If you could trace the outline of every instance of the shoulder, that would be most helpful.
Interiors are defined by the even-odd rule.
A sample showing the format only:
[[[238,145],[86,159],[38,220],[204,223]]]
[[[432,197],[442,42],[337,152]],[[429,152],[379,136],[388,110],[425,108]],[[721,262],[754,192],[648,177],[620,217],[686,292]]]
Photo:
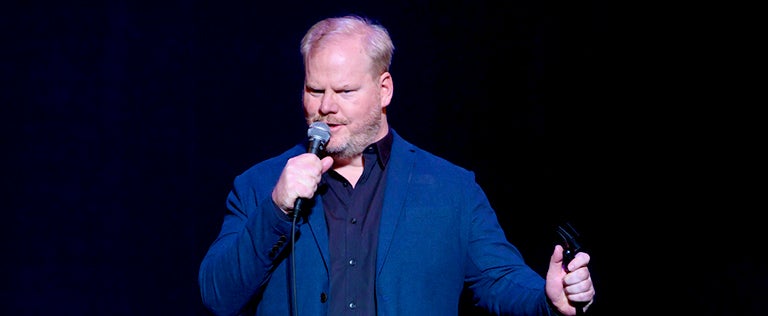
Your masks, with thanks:
[[[392,130],[394,136],[392,150],[392,162],[403,167],[410,166],[413,172],[421,172],[438,174],[444,177],[465,177],[474,178],[474,173],[444,158],[417,146],[405,139]]]

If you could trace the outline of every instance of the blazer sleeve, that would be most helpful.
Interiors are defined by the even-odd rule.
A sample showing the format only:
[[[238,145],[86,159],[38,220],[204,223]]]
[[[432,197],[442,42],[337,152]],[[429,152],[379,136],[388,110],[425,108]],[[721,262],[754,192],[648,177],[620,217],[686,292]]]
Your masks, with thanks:
[[[271,189],[279,174],[272,170],[282,170],[280,163],[268,163],[263,165],[258,165],[235,178],[234,184],[226,200],[227,209],[219,235],[212,244],[203,259],[200,268],[198,278],[202,299],[205,306],[216,315],[237,315],[252,299],[260,294],[269,280],[274,267],[283,259],[282,252],[290,243],[289,239],[292,224],[277,207],[271,199]]]
[[[469,233],[468,256],[465,281],[472,292],[476,304],[497,315],[553,315],[545,294],[545,280],[525,263],[523,257],[516,247],[508,241],[485,194],[479,185],[473,179],[467,186],[468,207],[472,210],[470,216],[471,227]]]

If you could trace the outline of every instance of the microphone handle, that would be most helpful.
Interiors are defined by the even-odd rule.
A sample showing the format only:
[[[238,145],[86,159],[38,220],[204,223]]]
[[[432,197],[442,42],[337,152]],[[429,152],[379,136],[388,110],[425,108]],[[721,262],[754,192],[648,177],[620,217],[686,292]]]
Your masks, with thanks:
[[[307,148],[307,153],[311,153],[317,155],[324,150],[325,145],[325,141],[317,138],[312,138],[309,142]],[[306,202],[307,198],[298,198],[295,200],[294,207],[293,216],[299,216],[302,209],[302,204]]]
[[[294,203],[293,216],[299,216],[300,211],[301,213],[302,205],[303,201],[308,200],[304,198],[297,198]]]

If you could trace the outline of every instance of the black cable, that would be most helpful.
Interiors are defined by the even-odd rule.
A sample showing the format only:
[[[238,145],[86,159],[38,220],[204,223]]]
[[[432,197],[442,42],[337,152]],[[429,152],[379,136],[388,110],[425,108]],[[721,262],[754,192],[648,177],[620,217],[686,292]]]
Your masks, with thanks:
[[[294,313],[294,316],[298,316],[297,292],[296,291],[297,284],[296,283],[296,276],[295,241],[298,213],[297,215],[295,211],[292,222],[291,235],[291,267],[292,297]]]
[[[581,316],[585,315],[585,312],[583,308],[584,308],[585,304],[582,304],[581,302],[578,304],[573,305],[576,307],[576,314],[577,316]]]

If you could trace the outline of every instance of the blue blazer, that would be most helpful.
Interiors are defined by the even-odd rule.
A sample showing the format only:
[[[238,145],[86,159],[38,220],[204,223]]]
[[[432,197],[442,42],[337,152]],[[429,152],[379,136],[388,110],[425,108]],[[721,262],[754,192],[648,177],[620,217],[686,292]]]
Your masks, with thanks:
[[[461,293],[466,284],[471,291],[475,304],[499,315],[548,315],[552,313],[544,292],[544,279],[526,264],[518,250],[508,241],[484,192],[476,182],[473,173],[412,145],[390,129],[394,136],[391,157],[386,170],[387,181],[381,218],[377,255],[375,285],[378,315],[457,315]],[[282,154],[254,165],[236,178],[227,199],[227,210],[220,233],[201,263],[199,281],[203,302],[215,315],[291,315],[293,311],[293,295],[295,291],[299,316],[327,315],[329,284],[329,252],[327,227],[321,197],[317,197],[304,222],[299,223],[295,245],[295,282],[292,282],[291,223],[281,216],[271,199],[271,192],[287,160],[306,151],[306,144],[298,144]]]

